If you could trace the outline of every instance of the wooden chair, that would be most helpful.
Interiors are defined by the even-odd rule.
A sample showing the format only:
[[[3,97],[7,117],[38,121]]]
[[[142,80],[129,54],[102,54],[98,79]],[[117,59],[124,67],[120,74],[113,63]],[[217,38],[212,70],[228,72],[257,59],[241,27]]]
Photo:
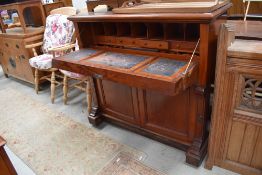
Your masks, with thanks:
[[[74,15],[77,13],[77,9],[73,7],[60,7],[62,8],[58,8],[51,11],[50,14],[58,14],[65,15],[69,16]]]
[[[27,41],[25,47],[32,50],[35,56],[29,60],[31,66],[35,68],[35,90],[37,94],[39,90],[39,81],[43,80],[47,80],[51,82],[51,102],[54,103],[55,97],[55,90],[56,86],[62,85],[62,81],[57,81],[57,78],[64,78],[58,73],[58,69],[52,67],[52,58],[59,56],[67,52],[69,52],[75,47],[75,43],[71,41],[73,41],[74,27],[72,22],[68,23],[67,16],[74,15],[76,14],[76,9],[72,7],[62,7],[64,8],[54,10],[50,12],[51,15],[47,17],[45,33],[44,36],[39,35],[34,37]],[[42,45],[43,54],[38,56],[37,52],[37,48],[41,47]],[[48,74],[41,77],[39,77],[39,70],[46,72]],[[62,29],[62,26],[65,27],[65,24],[68,25],[66,30]],[[35,43],[32,42],[38,41],[43,37],[43,41]],[[65,31],[69,31],[73,33],[64,33]],[[54,33],[59,32],[58,35]],[[66,38],[62,37],[66,35]],[[56,20],[54,21],[51,20]]]
[[[88,111],[89,114],[91,112],[92,102],[92,96],[91,85],[92,85],[91,81],[92,81],[91,77],[82,75],[67,71],[63,70],[59,70],[64,74],[63,85],[63,100],[65,105],[67,104],[68,98],[68,91],[73,88],[75,88],[81,90],[81,91],[86,93],[87,97]],[[74,83],[70,85],[69,82],[70,80],[74,80]]]
[[[90,77],[85,76],[75,73],[63,70],[60,70],[60,72],[62,72],[64,76],[63,81],[63,100],[65,105],[67,104],[68,98],[68,91],[72,88],[76,88],[87,94],[88,111],[90,114],[92,101],[91,84]],[[56,9],[52,11],[52,13],[65,14],[73,10],[72,9],[71,7],[64,7],[62,8]],[[69,85],[69,81],[71,80],[75,80],[76,82],[71,85]],[[77,48],[76,50],[78,50],[78,45]]]
[[[92,92],[91,88],[92,84],[92,79],[90,76],[86,76],[76,73],[64,70],[60,70],[60,71],[63,75],[63,101],[65,105],[67,105],[68,97],[68,93],[70,89],[75,88],[81,90],[81,91],[86,93],[88,107],[87,108],[88,113],[92,112],[91,111],[92,105]],[[76,41],[75,48],[75,50],[79,50],[79,48]],[[70,83],[71,79],[73,81],[74,81],[71,85]]]

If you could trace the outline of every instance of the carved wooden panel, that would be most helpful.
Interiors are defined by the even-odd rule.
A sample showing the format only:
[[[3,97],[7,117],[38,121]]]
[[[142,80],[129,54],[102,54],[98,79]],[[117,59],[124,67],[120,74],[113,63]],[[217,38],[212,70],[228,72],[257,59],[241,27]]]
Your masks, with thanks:
[[[243,107],[253,111],[256,112],[262,113],[262,79],[249,78],[245,78],[242,89],[241,104],[240,102],[241,107]]]

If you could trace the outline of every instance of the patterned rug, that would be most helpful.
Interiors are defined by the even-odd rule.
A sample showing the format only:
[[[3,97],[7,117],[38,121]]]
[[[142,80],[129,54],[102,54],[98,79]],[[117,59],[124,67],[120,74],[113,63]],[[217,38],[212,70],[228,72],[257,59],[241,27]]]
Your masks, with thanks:
[[[133,156],[127,153],[121,152],[112,160],[112,161],[97,174],[100,175],[165,175],[151,168],[144,165],[139,161],[133,158]]]
[[[75,122],[62,114],[51,110],[45,105],[37,101],[32,99],[24,94],[13,89],[9,89],[0,91],[0,135],[6,139],[8,147],[19,157],[38,175],[94,175],[98,173],[101,175],[146,175],[150,172],[158,173],[137,160],[146,157],[143,153],[129,147],[121,144],[107,137],[98,131]],[[114,159],[120,155],[122,159],[116,164]],[[115,171],[109,171],[113,168]]]

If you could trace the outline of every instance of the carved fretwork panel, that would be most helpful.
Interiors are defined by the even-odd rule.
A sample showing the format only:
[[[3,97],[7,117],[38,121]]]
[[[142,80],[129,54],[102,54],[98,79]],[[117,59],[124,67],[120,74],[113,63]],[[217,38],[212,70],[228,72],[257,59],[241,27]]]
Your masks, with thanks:
[[[240,104],[241,108],[245,108],[252,111],[253,112],[262,113],[262,79],[249,78],[245,78],[242,88],[242,93],[240,101]]]

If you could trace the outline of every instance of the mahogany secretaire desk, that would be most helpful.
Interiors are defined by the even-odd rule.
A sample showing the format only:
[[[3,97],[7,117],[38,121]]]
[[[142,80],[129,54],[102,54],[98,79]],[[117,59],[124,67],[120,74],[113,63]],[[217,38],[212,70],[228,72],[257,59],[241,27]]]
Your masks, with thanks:
[[[186,151],[186,162],[198,166],[206,154],[208,133],[208,123],[210,116],[210,97],[211,83],[213,82],[216,53],[216,46],[219,24],[224,21],[219,18],[232,5],[228,2],[211,12],[201,13],[155,13],[133,14],[116,14],[112,13],[98,14],[91,13],[68,17],[74,22],[81,50],[53,60],[53,66],[59,68],[91,76],[93,80],[94,104],[88,120],[95,126],[105,119],[142,134],[169,144]],[[195,53],[190,63],[190,59],[195,49]],[[200,38],[199,46],[197,44]]]

